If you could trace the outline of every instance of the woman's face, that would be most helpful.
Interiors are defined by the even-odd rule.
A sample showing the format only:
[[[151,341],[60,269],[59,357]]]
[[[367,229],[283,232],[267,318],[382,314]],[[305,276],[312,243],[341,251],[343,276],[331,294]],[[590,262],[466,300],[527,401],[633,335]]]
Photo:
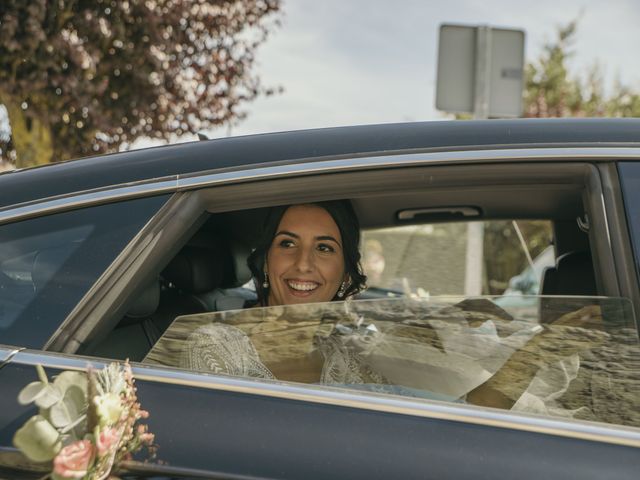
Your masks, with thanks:
[[[345,277],[345,268],[341,235],[338,227],[329,213],[321,207],[310,205],[297,205],[287,209],[280,222],[267,256],[266,270],[270,285],[268,300],[268,306],[320,302],[325,302],[333,299]]]

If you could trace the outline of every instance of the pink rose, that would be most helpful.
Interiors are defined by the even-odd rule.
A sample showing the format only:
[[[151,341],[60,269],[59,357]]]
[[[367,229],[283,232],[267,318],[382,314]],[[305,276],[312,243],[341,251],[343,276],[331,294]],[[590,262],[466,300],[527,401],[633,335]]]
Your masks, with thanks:
[[[103,456],[115,450],[121,438],[120,432],[116,428],[111,427],[101,430],[96,439],[96,445],[99,456]]]
[[[80,440],[65,447],[60,451],[54,459],[54,473],[63,478],[67,478],[78,479],[84,477],[87,473],[92,463],[94,455],[94,448],[89,440]]]
[[[145,444],[149,445],[153,444],[155,437],[153,433],[144,433],[140,435],[140,441]]]

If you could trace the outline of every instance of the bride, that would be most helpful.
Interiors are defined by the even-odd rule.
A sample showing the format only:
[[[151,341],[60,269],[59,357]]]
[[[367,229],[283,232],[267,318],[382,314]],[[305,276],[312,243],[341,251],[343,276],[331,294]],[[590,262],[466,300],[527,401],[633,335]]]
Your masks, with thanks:
[[[349,201],[329,201],[318,203],[274,207],[269,211],[255,248],[247,260],[253,277],[258,299],[254,307],[273,307],[327,302],[344,300],[364,289],[366,280],[360,264],[360,225]],[[368,372],[359,372],[356,359],[338,343],[328,337],[319,345],[316,338],[306,338],[317,346],[303,359],[298,357],[293,373],[291,364],[270,364],[268,352],[259,350],[260,341],[250,338],[246,332],[235,326],[220,322],[203,325],[189,335],[181,360],[181,368],[240,376],[327,383],[382,381]],[[264,309],[263,315],[270,311],[282,311],[282,309]],[[246,312],[249,317],[254,312]]]

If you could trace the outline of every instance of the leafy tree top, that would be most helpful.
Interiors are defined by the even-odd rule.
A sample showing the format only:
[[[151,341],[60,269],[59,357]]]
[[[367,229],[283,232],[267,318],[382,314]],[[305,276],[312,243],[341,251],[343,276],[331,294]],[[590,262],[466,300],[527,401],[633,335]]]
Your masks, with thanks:
[[[120,144],[130,142],[141,136],[164,138],[213,127],[243,117],[241,106],[261,93],[268,93],[252,70],[255,50],[278,20],[279,0],[29,0],[3,0],[0,4],[0,103],[6,105],[14,134],[13,143],[18,150],[17,134],[25,134],[31,146],[39,130],[42,142],[50,142],[53,161],[117,149]]]
[[[572,47],[577,30],[577,20],[558,28],[556,41],[546,44],[542,54],[536,62],[528,63],[525,70],[524,116],[529,117],[635,117],[640,116],[640,95],[617,80],[609,96],[605,92],[602,69],[597,63],[582,77],[570,74],[567,63],[573,54]]]

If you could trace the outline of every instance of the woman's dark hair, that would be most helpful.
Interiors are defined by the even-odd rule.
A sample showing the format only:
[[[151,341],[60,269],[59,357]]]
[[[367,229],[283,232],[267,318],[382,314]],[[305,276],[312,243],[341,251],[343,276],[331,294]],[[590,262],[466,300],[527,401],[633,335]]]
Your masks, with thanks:
[[[341,233],[345,270],[351,281],[345,291],[345,298],[366,288],[366,277],[363,273],[360,263],[361,254],[359,250],[360,238],[360,229],[358,219],[349,200],[338,200],[312,203],[307,204],[322,208],[328,212],[338,227]],[[265,305],[268,297],[268,288],[264,289],[264,270],[266,258],[281,220],[285,213],[291,205],[273,207],[269,210],[254,249],[247,259],[247,263],[254,279],[259,304]],[[332,300],[338,300],[337,296]]]

